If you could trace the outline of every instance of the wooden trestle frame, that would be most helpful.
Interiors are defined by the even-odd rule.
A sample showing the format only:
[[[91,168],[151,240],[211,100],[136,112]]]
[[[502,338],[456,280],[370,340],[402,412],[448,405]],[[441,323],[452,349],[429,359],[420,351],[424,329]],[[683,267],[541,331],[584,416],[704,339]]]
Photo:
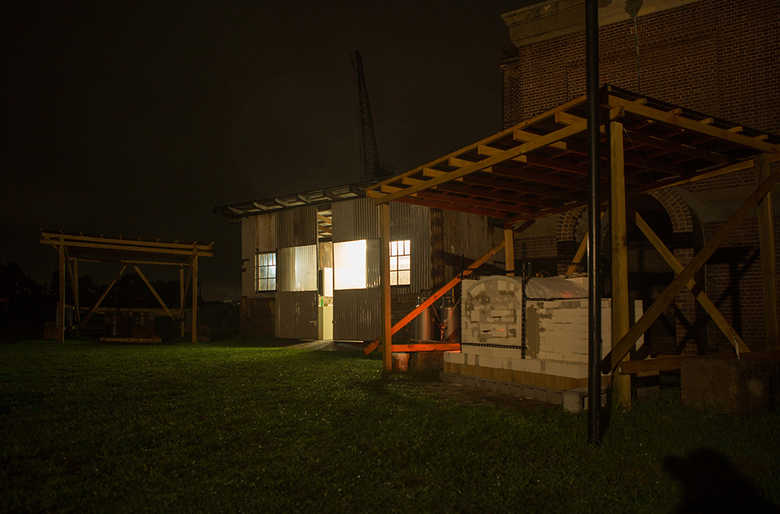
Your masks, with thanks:
[[[64,342],[66,298],[65,272],[71,278],[75,316],[79,328],[83,328],[96,312],[116,309],[101,309],[100,305],[128,266],[132,266],[160,304],[161,309],[131,308],[121,308],[122,311],[141,311],[167,315],[180,324],[181,336],[184,337],[185,301],[189,289],[192,289],[192,343],[197,342],[197,287],[190,285],[198,282],[198,258],[213,256],[212,249],[213,243],[203,244],[176,241],[168,242],[158,240],[134,239],[67,233],[59,231],[43,230],[41,234],[41,243],[50,246],[58,252],[59,272],[58,322],[57,326],[58,342]],[[119,264],[121,267],[93,306],[88,308],[80,305],[78,288],[79,262]],[[175,313],[168,307],[140,269],[138,265],[157,265],[178,266],[180,291],[179,306]],[[82,320],[82,310],[87,313]]]
[[[613,299],[612,350],[603,361],[603,373],[612,373],[627,356],[637,339],[648,329],[682,288],[688,287],[738,352],[749,352],[748,347],[695,282],[694,275],[749,211],[757,207],[759,228],[767,349],[780,349],[780,336],[772,204],[767,194],[780,178],[780,169],[772,172],[769,164],[780,160],[780,137],[732,123],[607,85],[600,90],[601,138],[601,180],[604,185],[603,206],[610,207]],[[367,193],[385,212],[391,200],[502,219],[509,249],[514,227],[523,222],[586,206],[588,189],[586,97],[581,97],[438,159],[369,187]],[[758,188],[684,268],[630,205],[630,199],[640,194],[746,170],[756,168]],[[634,221],[675,272],[676,278],[635,324],[629,328],[626,235],[626,216]],[[384,311],[384,341],[385,369],[390,369],[390,337],[393,332],[388,304]],[[389,272],[383,268],[383,293],[389,297]],[[382,216],[382,232],[389,230],[389,217]],[[585,253],[584,243],[574,260],[579,261]],[[619,384],[622,396],[628,392]]]

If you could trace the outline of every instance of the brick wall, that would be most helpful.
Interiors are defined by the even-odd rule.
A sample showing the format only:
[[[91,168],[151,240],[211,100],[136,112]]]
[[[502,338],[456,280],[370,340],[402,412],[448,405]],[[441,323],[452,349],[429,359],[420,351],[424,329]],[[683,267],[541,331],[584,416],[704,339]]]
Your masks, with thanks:
[[[685,6],[639,17],[637,21],[641,67],[641,93],[656,98],[772,133],[780,133],[780,113],[775,104],[780,88],[780,33],[777,29],[777,21],[780,17],[780,3],[775,0],[703,0]],[[508,127],[585,93],[585,34],[581,32],[531,44],[518,49],[518,57],[503,64],[504,88],[504,127]],[[639,92],[639,82],[633,20],[602,27],[599,32],[600,56],[600,81]]]
[[[706,266],[706,292],[724,316],[748,345],[762,344],[765,330],[764,322],[761,273],[757,218],[748,218],[741,223],[722,245]],[[727,348],[728,343],[724,335],[714,324],[710,323],[707,328],[710,347]],[[780,219],[775,217],[775,253],[777,258],[780,251]],[[711,237],[720,227],[721,223],[705,223],[703,227],[706,237]],[[775,263],[780,268],[780,257]]]
[[[760,130],[780,134],[780,35],[776,23],[780,16],[780,2],[773,0],[702,0],[688,5],[638,17],[635,32],[633,20],[615,23],[599,28],[600,83],[607,83]],[[533,43],[519,48],[516,57],[503,63],[503,124],[506,128],[585,94],[585,33],[580,32]],[[706,266],[706,277],[702,277],[708,294],[748,344],[762,344],[764,335],[763,308],[756,218],[742,223]],[[692,295],[683,291],[674,302],[678,350],[690,352],[716,349],[726,344],[725,338],[712,322],[707,323]],[[696,245],[704,244],[722,225],[724,221],[700,224],[695,213],[686,212],[684,202],[662,197],[660,192],[656,197],[667,209],[678,233],[682,227],[695,236]],[[748,170],[684,186],[691,193],[755,185],[755,171]],[[557,249],[559,261],[569,259],[577,244],[571,238],[578,215],[572,212],[558,228]],[[692,249],[677,245],[679,258],[690,261]],[[639,40],[641,81],[637,66],[636,34]],[[776,242],[780,219],[775,216]]]

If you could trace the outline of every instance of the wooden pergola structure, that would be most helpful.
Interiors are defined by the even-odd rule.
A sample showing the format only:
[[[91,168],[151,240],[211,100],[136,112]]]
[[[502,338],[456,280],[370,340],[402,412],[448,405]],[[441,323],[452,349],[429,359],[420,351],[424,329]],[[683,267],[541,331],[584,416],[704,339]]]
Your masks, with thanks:
[[[101,235],[86,235],[82,233],[65,233],[61,231],[42,230],[40,243],[51,246],[58,253],[59,271],[59,292],[57,324],[58,342],[64,342],[66,298],[65,273],[71,277],[75,317],[79,328],[83,328],[94,314],[99,311],[102,302],[127,268],[131,266],[148,287],[161,306],[159,309],[140,309],[124,308],[118,310],[129,311],[144,311],[168,316],[179,324],[182,338],[185,331],[185,301],[188,289],[192,289],[192,343],[197,342],[197,298],[198,258],[213,256],[212,249],[213,243],[201,244],[195,242],[150,240],[138,238],[108,237]],[[120,268],[92,307],[82,307],[79,302],[79,262],[119,264]],[[140,265],[178,266],[180,292],[179,305],[175,312],[166,304],[140,269]],[[87,312],[82,319],[82,311]]]
[[[780,137],[709,116],[607,85],[600,90],[600,153],[603,208],[610,208],[613,312],[612,320],[613,348],[603,361],[603,373],[614,372],[639,337],[648,329],[682,288],[688,287],[739,352],[750,351],[707,296],[694,284],[694,275],[743,218],[757,206],[759,229],[767,346],[777,350],[779,342],[777,288],[772,204],[767,194],[780,178],[780,170],[771,172],[770,163],[780,160]],[[587,109],[585,95],[487,138],[368,188],[368,193],[381,208],[383,248],[389,247],[389,202],[394,201],[477,214],[503,220],[508,275],[514,272],[513,237],[520,224],[587,205],[588,180]],[[685,184],[753,168],[757,171],[757,188],[689,263],[684,268],[639,215],[630,208],[630,198],[656,190]],[[633,219],[678,275],[636,323],[629,327],[626,233],[627,217]],[[389,259],[383,251],[384,350],[386,371],[391,369]],[[582,259],[587,241],[586,237],[574,261]]]

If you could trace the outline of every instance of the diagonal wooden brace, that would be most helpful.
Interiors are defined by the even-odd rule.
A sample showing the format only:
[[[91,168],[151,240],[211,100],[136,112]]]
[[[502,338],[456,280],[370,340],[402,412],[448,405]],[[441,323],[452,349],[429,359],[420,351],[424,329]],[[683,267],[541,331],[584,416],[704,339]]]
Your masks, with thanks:
[[[410,322],[418,315],[456,286],[465,277],[469,275],[502,249],[505,243],[505,238],[485,254],[466,268],[461,275],[457,276],[408,314],[391,328],[391,335],[393,335]],[[364,354],[368,355],[379,346],[380,340],[376,339],[363,349]],[[514,231],[517,235],[531,226],[535,222],[532,220],[524,223]]]
[[[760,200],[770,192],[774,184],[780,180],[780,170],[777,170],[758,186],[742,205],[675,279],[636,323],[629,330],[626,334],[612,349],[602,362],[602,371],[606,374],[611,373],[620,363],[625,356],[631,349],[636,341],[652,324],[663,312],[668,304],[672,302],[677,294],[706,262],[725,239],[751,210],[755,208]]]
[[[179,321],[171,312],[167,306],[149,281],[141,271],[137,265],[132,266],[138,274],[142,279],[159,303],[163,308],[169,317],[175,321]]]
[[[698,301],[731,343],[739,353],[748,353],[750,350],[741,338],[705,293],[701,287],[697,286],[695,281],[692,279],[687,282],[686,286],[695,296]],[[684,267],[675,257],[640,215],[635,210],[629,210],[628,214],[673,270],[677,274],[683,271]]]

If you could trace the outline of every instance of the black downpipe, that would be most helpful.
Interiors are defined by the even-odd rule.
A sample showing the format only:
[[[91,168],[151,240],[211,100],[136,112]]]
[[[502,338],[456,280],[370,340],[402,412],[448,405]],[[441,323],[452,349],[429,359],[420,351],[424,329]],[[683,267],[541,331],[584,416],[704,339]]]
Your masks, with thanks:
[[[588,126],[588,171],[590,182],[588,201],[588,226],[589,312],[589,328],[588,431],[590,443],[599,443],[601,436],[600,418],[601,408],[601,284],[598,264],[601,232],[600,223],[600,198],[599,113],[598,11],[597,0],[586,0],[586,79]]]

